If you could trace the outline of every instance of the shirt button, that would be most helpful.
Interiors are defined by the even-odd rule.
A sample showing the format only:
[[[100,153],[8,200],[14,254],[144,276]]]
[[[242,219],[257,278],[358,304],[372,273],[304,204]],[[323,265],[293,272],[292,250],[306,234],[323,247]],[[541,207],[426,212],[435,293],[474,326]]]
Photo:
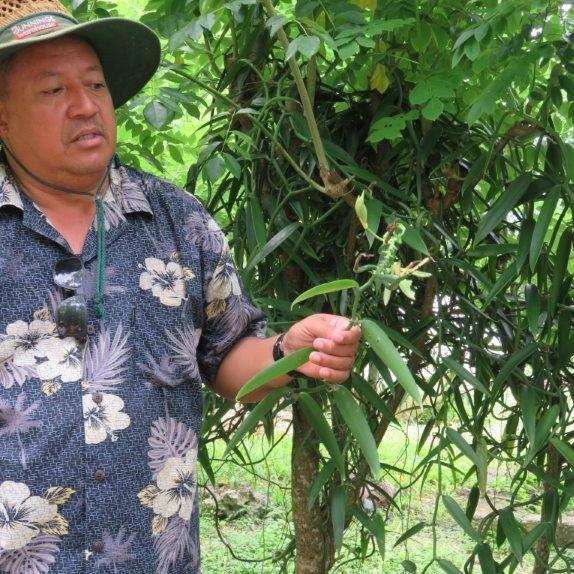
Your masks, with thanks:
[[[94,480],[98,482],[102,482],[106,479],[106,475],[104,471],[99,469],[95,471],[93,475]]]
[[[103,397],[102,393],[98,392],[96,392],[92,394],[92,399],[94,403],[99,404],[102,402],[103,398]]]
[[[104,549],[104,545],[103,541],[99,540],[97,541],[95,541],[92,545],[92,550],[95,552],[100,552]]]
[[[90,324],[87,325],[87,332],[90,336],[91,335],[95,334],[96,330],[94,325],[90,323]]]

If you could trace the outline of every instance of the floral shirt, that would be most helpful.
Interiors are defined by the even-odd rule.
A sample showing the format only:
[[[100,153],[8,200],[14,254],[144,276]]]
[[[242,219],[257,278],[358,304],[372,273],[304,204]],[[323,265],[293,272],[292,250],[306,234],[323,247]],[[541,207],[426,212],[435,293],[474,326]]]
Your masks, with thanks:
[[[99,320],[92,305],[97,265],[97,230],[91,227],[81,257],[85,265],[84,288],[88,301],[88,340],[84,343],[57,336],[55,310],[65,295],[52,279],[55,262],[70,255],[69,245],[25,195],[18,192],[4,165],[0,163],[0,574],[197,574],[199,570],[196,464],[202,413],[202,383],[212,381],[223,357],[240,337],[263,334],[263,315],[247,303],[222,232],[194,197],[155,177],[123,166],[115,159],[111,172],[111,185],[104,199],[106,233],[104,317]]]

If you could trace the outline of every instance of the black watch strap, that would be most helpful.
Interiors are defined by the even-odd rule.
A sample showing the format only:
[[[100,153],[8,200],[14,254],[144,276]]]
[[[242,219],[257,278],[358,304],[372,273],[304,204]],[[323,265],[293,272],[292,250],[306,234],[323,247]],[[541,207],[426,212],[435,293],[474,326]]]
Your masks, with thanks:
[[[285,357],[282,344],[285,333],[281,333],[277,338],[274,343],[272,351],[272,355],[275,362]]]

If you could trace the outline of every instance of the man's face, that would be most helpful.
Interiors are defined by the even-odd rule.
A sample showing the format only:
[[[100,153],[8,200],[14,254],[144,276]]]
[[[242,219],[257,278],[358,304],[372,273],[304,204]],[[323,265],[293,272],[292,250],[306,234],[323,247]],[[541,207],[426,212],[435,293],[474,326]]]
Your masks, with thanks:
[[[36,175],[52,183],[72,187],[88,184],[101,177],[114,152],[116,143],[116,128],[113,104],[98,57],[89,44],[77,38],[66,37],[25,48],[14,56],[7,74],[7,97],[0,101],[0,136],[23,165]]]

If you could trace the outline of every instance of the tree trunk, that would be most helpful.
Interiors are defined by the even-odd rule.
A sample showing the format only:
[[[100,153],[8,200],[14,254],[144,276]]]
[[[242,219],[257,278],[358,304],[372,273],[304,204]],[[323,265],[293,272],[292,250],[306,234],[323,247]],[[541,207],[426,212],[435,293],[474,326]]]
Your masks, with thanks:
[[[308,506],[309,492],[318,472],[318,458],[317,443],[314,432],[296,403],[293,403],[293,437],[291,467],[292,477],[292,506],[296,551],[295,574],[327,574],[334,563],[334,549],[333,532],[328,512],[322,508],[318,501],[310,508]]]
[[[545,534],[537,540],[535,552],[535,563],[533,569],[533,574],[544,574],[548,571],[548,567],[550,554],[550,543],[554,541],[554,536]],[[547,473],[549,477],[558,481],[560,474],[560,457],[554,446],[549,446],[547,458]],[[549,481],[543,481],[543,490],[546,493],[555,488]],[[547,518],[543,503],[541,514],[541,520],[546,522]]]

